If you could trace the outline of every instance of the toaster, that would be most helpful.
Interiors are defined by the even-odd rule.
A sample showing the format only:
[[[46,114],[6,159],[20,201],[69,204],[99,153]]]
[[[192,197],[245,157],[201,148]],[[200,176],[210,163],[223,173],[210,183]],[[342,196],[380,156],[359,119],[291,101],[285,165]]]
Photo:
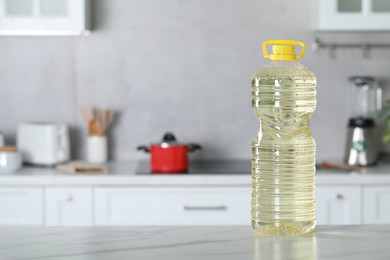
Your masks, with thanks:
[[[46,165],[50,166],[59,163],[67,161],[70,159],[70,151],[69,132],[67,126],[61,123],[42,123],[35,122],[31,123],[23,123],[18,126],[17,135],[17,148],[21,153],[24,162],[33,164]]]

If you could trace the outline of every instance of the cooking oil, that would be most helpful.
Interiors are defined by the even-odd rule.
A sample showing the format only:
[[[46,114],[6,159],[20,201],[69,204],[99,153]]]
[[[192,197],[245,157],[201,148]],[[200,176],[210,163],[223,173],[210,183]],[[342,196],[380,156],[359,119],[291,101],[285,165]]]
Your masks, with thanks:
[[[260,121],[260,128],[252,144],[252,226],[259,233],[266,235],[298,235],[310,232],[314,229],[316,219],[315,212],[316,208],[315,189],[315,152],[316,146],[309,127],[309,122],[316,107],[316,79],[314,74],[295,59],[303,57],[306,45],[301,42],[281,40],[264,42],[263,47],[265,57],[271,58],[270,64],[261,68],[254,74],[252,82],[252,106]],[[295,43],[302,46],[301,55],[295,56]],[[266,54],[268,44],[274,44],[271,55]]]

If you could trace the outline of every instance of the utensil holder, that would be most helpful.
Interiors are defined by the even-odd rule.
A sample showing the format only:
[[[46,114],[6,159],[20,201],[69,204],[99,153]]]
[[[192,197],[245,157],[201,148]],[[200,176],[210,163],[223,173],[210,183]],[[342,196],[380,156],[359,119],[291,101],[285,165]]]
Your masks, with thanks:
[[[87,161],[93,163],[103,163],[107,162],[108,157],[107,154],[107,137],[105,136],[88,136],[87,141]]]

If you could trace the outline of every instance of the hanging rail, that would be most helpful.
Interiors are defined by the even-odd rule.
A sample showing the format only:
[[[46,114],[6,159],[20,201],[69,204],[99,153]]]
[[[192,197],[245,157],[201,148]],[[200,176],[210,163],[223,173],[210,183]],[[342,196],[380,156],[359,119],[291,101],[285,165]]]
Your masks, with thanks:
[[[390,48],[390,44],[384,43],[386,44],[376,43],[326,43],[317,38],[313,43],[312,46],[315,51],[325,50],[329,50],[332,57],[333,55],[334,57],[334,51],[338,49],[349,49],[353,48],[357,49],[361,49],[364,57],[368,57],[368,53],[371,49],[378,48]]]
[[[321,42],[321,40],[317,38],[314,42],[313,45],[313,49],[315,50],[328,49],[347,48],[358,48],[362,49],[383,48],[390,48],[390,44],[370,43],[327,43]]]

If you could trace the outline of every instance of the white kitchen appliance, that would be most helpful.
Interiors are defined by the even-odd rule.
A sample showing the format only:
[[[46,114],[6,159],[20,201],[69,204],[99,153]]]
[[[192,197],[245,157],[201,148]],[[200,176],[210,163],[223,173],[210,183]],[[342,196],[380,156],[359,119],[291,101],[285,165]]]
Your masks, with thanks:
[[[17,139],[17,148],[21,153],[24,162],[29,163],[43,165],[48,165],[48,166],[67,161],[70,159],[70,151],[69,132],[67,126],[61,123],[49,123],[34,122],[30,123],[23,123],[18,126]]]

